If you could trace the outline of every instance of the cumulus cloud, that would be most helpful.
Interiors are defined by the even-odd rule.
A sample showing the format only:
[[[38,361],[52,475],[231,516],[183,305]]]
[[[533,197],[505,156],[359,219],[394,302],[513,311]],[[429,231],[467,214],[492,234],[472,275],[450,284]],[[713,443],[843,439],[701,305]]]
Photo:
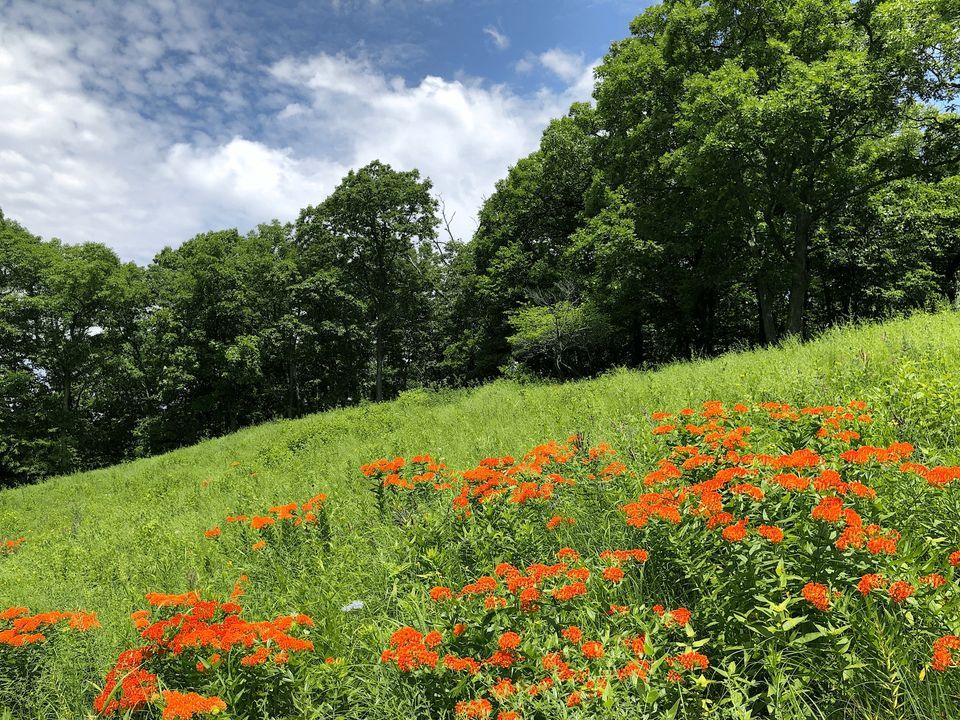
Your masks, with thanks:
[[[69,242],[100,241],[113,246],[125,258],[146,261],[165,244],[175,245],[203,230],[237,226],[243,231],[271,218],[294,219],[300,207],[321,201],[348,171],[378,158],[400,169],[419,168],[458,217],[457,233],[466,238],[472,230],[471,217],[510,164],[534,149],[548,119],[564,113],[571,102],[588,98],[590,68],[582,62],[580,77],[560,62],[538,59],[539,64],[563,79],[563,88],[522,95],[508,87],[473,78],[427,76],[413,83],[386,72],[374,59],[322,52],[308,57],[287,57],[265,65],[248,64],[233,74],[230,60],[203,50],[220,42],[216,18],[195,13],[171,0],[141,6],[118,5],[116,11],[132,15],[126,22],[145,29],[122,40],[107,21],[69,23],[56,8],[41,16],[31,3],[27,20],[10,11],[0,23],[0,204],[6,214],[43,236],[57,236]],[[178,28],[190,37],[170,38],[165,28]]]

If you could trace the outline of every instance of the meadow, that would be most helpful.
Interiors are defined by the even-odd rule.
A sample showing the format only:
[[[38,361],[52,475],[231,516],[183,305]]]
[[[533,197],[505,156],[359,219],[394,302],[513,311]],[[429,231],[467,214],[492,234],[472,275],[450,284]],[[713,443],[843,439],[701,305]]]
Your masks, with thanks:
[[[399,399],[264,425],[161,456],[0,492],[0,589],[0,647],[0,718],[162,717],[325,718],[489,717],[494,718],[960,718],[960,424],[960,314],[944,313],[828,332],[816,341],[679,363],[651,372],[620,371],[566,385],[498,382],[474,390],[405,392]],[[75,615],[48,615],[3,637],[4,626],[51,611]],[[40,632],[44,641],[8,641]]]

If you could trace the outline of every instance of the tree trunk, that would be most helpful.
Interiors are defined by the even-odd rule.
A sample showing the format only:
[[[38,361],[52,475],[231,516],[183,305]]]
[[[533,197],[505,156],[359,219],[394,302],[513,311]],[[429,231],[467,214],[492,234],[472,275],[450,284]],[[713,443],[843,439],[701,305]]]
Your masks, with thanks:
[[[788,333],[792,335],[801,335],[803,331],[803,323],[809,283],[808,262],[808,250],[813,228],[813,219],[809,211],[802,211],[794,217],[794,242],[793,257],[791,263],[790,300],[789,304]]]
[[[760,334],[761,342],[765,345],[770,345],[774,343],[778,340],[778,334],[773,309],[773,304],[767,278],[763,276],[761,270],[761,274],[758,279],[757,292],[760,327]]]
[[[376,364],[375,381],[375,400],[380,403],[383,399],[383,372],[384,358],[382,336],[382,332],[379,321],[375,333],[375,360]]]
[[[630,317],[629,326],[629,351],[628,362],[634,367],[640,367],[646,359],[645,345],[643,331],[643,317],[638,309],[635,309]]]
[[[288,404],[288,417],[295,417],[299,414],[300,406],[299,380],[296,363],[291,360],[288,364],[288,370],[287,374],[288,384],[287,394]]]

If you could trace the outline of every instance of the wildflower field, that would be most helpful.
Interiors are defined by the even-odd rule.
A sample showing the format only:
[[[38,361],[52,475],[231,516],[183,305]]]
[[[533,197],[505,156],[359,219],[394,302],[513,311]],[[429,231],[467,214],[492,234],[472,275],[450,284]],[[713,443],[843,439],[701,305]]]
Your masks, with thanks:
[[[565,386],[498,383],[469,392],[408,394],[395,401],[267,425],[160,457],[0,493],[0,718],[493,718],[958,718],[960,710],[960,315],[944,314],[831,332],[816,342],[675,365],[652,373],[622,372]]]

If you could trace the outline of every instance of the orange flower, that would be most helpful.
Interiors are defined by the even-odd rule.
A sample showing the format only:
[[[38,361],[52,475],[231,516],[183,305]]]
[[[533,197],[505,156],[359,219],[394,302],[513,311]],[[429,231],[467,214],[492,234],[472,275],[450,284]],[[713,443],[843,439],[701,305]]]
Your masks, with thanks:
[[[254,666],[261,665],[266,662],[270,654],[270,649],[264,646],[259,648],[252,653],[242,658],[241,665],[248,666]]]
[[[513,650],[520,646],[521,640],[520,635],[512,631],[507,631],[501,635],[498,641],[498,647],[502,650]]]
[[[21,537],[21,538],[10,540],[4,540],[0,541],[0,555],[5,554],[12,554],[19,546],[25,542],[25,538]]]
[[[264,540],[260,540],[253,544],[250,548],[254,551],[259,551],[263,549],[267,546],[267,542]]]
[[[830,592],[828,587],[818,583],[808,582],[802,590],[802,595],[808,602],[821,611],[828,611],[830,608]]]
[[[843,505],[841,498],[834,496],[829,496],[821,499],[817,506],[815,506],[811,512],[811,518],[830,523],[838,523],[842,517]]]
[[[960,550],[952,553],[949,557],[948,561],[950,565],[956,567],[960,566]]]
[[[708,529],[713,529],[719,526],[724,526],[732,524],[734,521],[734,516],[729,512],[724,512],[715,513],[708,521],[707,524]]]
[[[218,527],[214,527],[214,528],[207,530],[204,534],[206,538],[217,538],[221,536],[223,531]]]
[[[492,706],[490,702],[483,698],[466,701],[457,702],[455,708],[456,715],[467,718],[475,719],[480,719],[487,718],[492,712]]]
[[[496,684],[491,687],[491,694],[499,700],[509,697],[517,692],[517,690],[510,678],[500,678]]]
[[[740,494],[747,495],[756,501],[759,502],[764,499],[765,495],[762,489],[749,483],[743,483],[731,487],[730,492],[734,494]]]
[[[519,595],[520,608],[526,611],[531,611],[536,609],[535,602],[541,598],[541,593],[539,589],[535,587],[527,587],[522,590]]]
[[[934,643],[931,666],[935,670],[940,671],[944,671],[953,666],[960,666],[960,658],[954,658],[953,651],[960,650],[960,636],[951,635],[938,638]]]
[[[580,644],[582,637],[582,633],[581,629],[575,626],[571,626],[562,631],[562,636],[574,644]]]
[[[613,560],[618,564],[632,559],[637,562],[646,562],[649,558],[649,553],[645,550],[639,548],[634,550],[607,550],[600,553],[600,559],[609,560]]]
[[[553,598],[558,601],[568,601],[586,594],[586,587],[584,583],[578,581],[555,589],[552,593]],[[521,600],[523,599],[521,594]]]
[[[481,664],[472,658],[462,658],[452,655],[445,655],[443,662],[444,667],[455,672],[464,672],[473,675],[479,672]]]
[[[275,524],[275,519],[269,516],[257,516],[252,518],[250,522],[251,526],[254,530],[259,530],[265,527],[270,526]]]
[[[29,609],[25,607],[12,607],[0,612],[0,620],[10,620],[25,615],[29,613]]]
[[[883,588],[886,584],[883,575],[875,574],[865,574],[862,577],[857,586],[860,593],[865,596],[869,594],[876,589]]]
[[[604,569],[602,575],[604,579],[612,583],[618,583],[622,581],[625,575],[624,571],[618,567],[609,567]]]
[[[581,651],[586,658],[598,659],[604,657],[605,652],[602,644],[597,641],[587,641],[581,647]]]
[[[747,533],[746,528],[749,518],[743,518],[735,524],[725,527],[722,532],[723,539],[732,543],[741,541],[746,538]]]
[[[778,544],[784,540],[784,531],[778,527],[769,525],[759,525],[757,531],[760,536],[765,538],[772,543]]]
[[[915,588],[909,583],[905,581],[896,581],[889,587],[888,592],[889,596],[895,603],[899,604],[911,596],[915,592]]]
[[[450,600],[453,596],[449,587],[438,586],[431,589],[429,595],[434,602],[439,602],[445,600]]]
[[[920,584],[928,585],[935,589],[944,586],[946,583],[946,578],[942,575],[938,573],[933,573],[920,577],[919,580]]]
[[[635,676],[641,680],[646,680],[649,671],[650,665],[649,661],[641,660],[643,661],[631,661],[617,671],[618,678],[622,681]]]
[[[709,659],[704,655],[695,651],[691,651],[674,656],[666,657],[667,664],[672,667],[680,666],[686,670],[691,670],[697,667],[704,671],[709,665]]]

